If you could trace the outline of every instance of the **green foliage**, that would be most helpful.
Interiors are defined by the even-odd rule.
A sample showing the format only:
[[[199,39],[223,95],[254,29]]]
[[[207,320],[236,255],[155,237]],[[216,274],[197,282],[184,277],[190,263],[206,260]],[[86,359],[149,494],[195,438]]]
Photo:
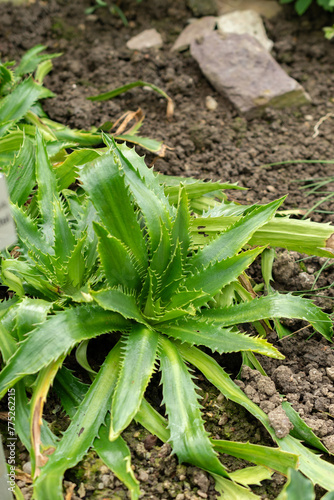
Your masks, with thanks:
[[[284,474],[297,467],[314,482],[329,490],[334,488],[334,468],[300,443],[301,438],[310,446],[326,451],[299,416],[287,406],[287,413],[295,425],[294,433],[282,439],[277,438],[267,416],[240,389],[206,351],[214,353],[242,352],[249,362],[257,363],[254,353],[281,359],[282,355],[262,336],[252,336],[239,331],[238,324],[295,316],[307,321],[328,340],[332,337],[331,318],[309,301],[299,297],[270,294],[253,300],[252,295],[243,285],[246,270],[269,243],[328,256],[332,255],[331,226],[293,220],[276,214],[283,199],[265,205],[242,206],[229,202],[221,189],[238,187],[233,185],[167,177],[155,174],[136,153],[125,145],[117,145],[110,135],[75,131],[47,119],[38,104],[39,99],[49,94],[40,83],[49,66],[39,47],[28,55],[16,73],[1,65],[2,90],[5,95],[0,102],[0,161],[6,175],[19,239],[15,254],[2,252],[0,282],[14,292],[14,297],[0,305],[0,349],[3,361],[0,376],[0,396],[15,385],[18,434],[32,456],[35,500],[62,499],[62,479],[66,469],[78,463],[91,447],[129,488],[132,500],[139,499],[140,489],[132,470],[130,452],[121,435],[133,418],[164,441],[169,440],[178,458],[207,470],[216,480],[217,489],[229,492],[230,498],[256,498],[247,485],[269,478],[274,470]],[[196,368],[228,398],[243,406],[262,422],[279,447],[274,449],[242,443],[216,442],[206,432],[192,366]],[[54,380],[54,387],[72,422],[59,440],[41,419],[44,402]],[[88,341],[107,333],[113,345],[101,366],[93,372],[86,357]],[[161,372],[166,419],[147,403],[144,394],[156,370]],[[80,365],[88,370],[93,382],[89,385],[84,384],[62,365],[68,354],[76,348]],[[218,451],[252,461],[256,466],[230,474],[219,461]],[[27,68],[38,71],[39,82],[30,77],[22,82],[19,75]],[[263,269],[269,292],[271,261],[266,252]],[[105,149],[91,149],[104,138]],[[67,154],[65,148],[78,148]]]
[[[301,470],[313,480],[329,490],[332,486],[329,471],[321,472],[322,462],[319,457],[310,458],[298,438],[308,439],[309,444],[318,445],[303,425],[297,437],[277,438],[264,413],[246,397],[209,355],[204,354],[195,346],[205,346],[209,351],[257,353],[280,359],[282,355],[263,338],[240,333],[237,324],[275,317],[300,317],[310,322],[316,330],[330,340],[332,334],[329,317],[307,300],[292,296],[270,295],[250,302],[229,299],[231,287],[239,287],[238,278],[263,250],[263,245],[247,250],[247,245],[258,231],[273,220],[282,200],[259,206],[249,207],[226,226],[220,223],[224,209],[237,214],[238,205],[228,205],[217,184],[169,180],[155,174],[134,151],[103,136],[108,150],[92,159],[84,153],[77,168],[77,161],[68,162],[69,181],[79,175],[80,187],[70,191],[65,187],[52,164],[43,134],[38,129],[35,138],[23,142],[20,153],[28,165],[25,183],[16,195],[14,183],[19,167],[18,162],[13,163],[7,175],[14,201],[12,207],[19,238],[19,258],[4,254],[1,269],[1,281],[17,294],[18,300],[12,300],[2,312],[0,323],[1,349],[5,364],[0,375],[0,395],[15,385],[20,392],[17,411],[26,417],[29,411],[30,432],[22,417],[18,429],[32,456],[35,499],[62,498],[62,478],[65,470],[79,462],[91,446],[129,488],[133,499],[139,497],[139,488],[130,466],[130,452],[120,433],[135,419],[164,440],[168,439],[180,461],[189,462],[210,472],[216,479],[218,489],[229,490],[235,495],[252,495],[247,488],[247,481],[268,477],[260,466],[270,463],[273,470],[283,471],[297,467],[297,454],[301,457]],[[280,446],[272,451],[251,445],[214,442],[205,431],[196,383],[189,364],[196,367],[229,398],[243,405],[260,420]],[[62,403],[73,421],[59,441],[39,421],[45,399],[53,379]],[[96,375],[89,367],[86,352],[88,340],[108,332],[115,343]],[[145,390],[158,367],[160,371],[167,421],[145,402]],[[223,451],[236,456],[248,457],[261,468],[233,476],[220,463],[216,451]],[[89,371],[93,381],[88,388],[61,366],[66,356],[74,347],[79,347],[78,359]],[[211,237],[197,243],[196,238],[203,230],[192,207],[197,202],[207,206],[200,219],[211,229]],[[32,395],[29,410],[25,390],[29,385]],[[56,449],[51,455],[43,454],[48,445]],[[224,199],[220,204],[212,197],[212,193]],[[266,453],[270,462],[264,463]]]
[[[300,15],[302,15],[305,13],[312,3],[312,0],[281,0],[279,1],[283,4],[291,3],[295,2],[295,8],[296,12]],[[332,12],[334,7],[334,1],[332,0],[317,0],[317,4],[323,8],[324,10]]]

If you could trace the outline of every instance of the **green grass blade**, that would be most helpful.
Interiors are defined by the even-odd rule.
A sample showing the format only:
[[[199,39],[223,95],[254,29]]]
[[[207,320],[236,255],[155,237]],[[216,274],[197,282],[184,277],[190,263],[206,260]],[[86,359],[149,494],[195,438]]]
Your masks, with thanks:
[[[166,406],[169,421],[170,439],[174,451],[181,462],[189,462],[212,473],[229,477],[225,469],[218,459],[204,427],[200,409],[199,399],[194,382],[174,343],[161,336],[160,339],[161,350],[160,355],[160,362],[162,375],[163,395],[163,401]]]
[[[179,186],[183,185],[183,188],[187,194],[189,200],[199,198],[206,194],[210,193],[214,193],[225,189],[235,189],[244,190],[245,188],[240,187],[235,184],[216,182],[211,181],[207,182],[200,180],[191,179],[192,182],[185,178],[179,177],[178,179],[179,185],[168,185],[169,180],[165,178],[164,179],[166,185],[165,192],[169,199],[170,203],[176,204],[178,202],[179,194],[181,187]]]
[[[125,185],[124,177],[120,171],[117,157],[112,153],[103,155],[97,159],[91,164],[86,166],[81,172],[81,179],[83,182],[84,188],[89,195],[102,221],[111,235],[121,240],[124,244],[128,246],[140,265],[147,268],[147,253],[146,246],[128,190]]]
[[[196,270],[202,266],[206,267],[211,263],[225,259],[233,256],[242,249],[245,244],[250,240],[254,232],[270,220],[274,215],[279,206],[282,204],[285,198],[280,199],[255,209],[249,214],[241,218],[209,244],[207,245],[192,258],[190,263]],[[200,225],[200,230],[206,232],[206,225],[204,221]],[[210,224],[210,217],[206,220]]]
[[[35,170],[35,154],[33,144],[29,138],[25,137],[21,147],[14,161],[10,166],[7,176],[8,189],[12,203],[16,203],[20,206],[24,204],[27,200],[32,191],[32,190],[36,183]]]
[[[0,100],[0,136],[2,136],[19,120],[24,117],[24,116],[31,106],[40,99],[55,96],[52,92],[36,83],[31,77],[30,77],[20,84],[8,95]]]
[[[111,91],[99,94],[100,95],[88,97],[89,100],[94,101],[102,101],[111,99],[136,87],[149,87],[163,97],[168,101],[167,115],[170,116],[173,114],[173,101],[163,90],[156,86],[150,83],[139,80],[138,81],[119,87]]]
[[[98,238],[98,251],[102,267],[108,283],[111,286],[121,285],[126,289],[139,290],[141,283],[141,278],[133,257],[129,249],[119,239],[112,236],[99,224],[93,223],[94,229]]]
[[[258,298],[251,301],[242,303],[226,308],[220,308],[203,311],[202,317],[215,321],[222,326],[229,326],[242,323],[257,321],[262,319],[279,318],[295,318],[307,321],[320,333],[329,341],[332,337],[332,322],[329,316],[309,300],[290,295],[274,294],[267,296]]]
[[[98,306],[92,305],[83,305],[78,307],[62,311],[51,317],[45,322],[37,327],[20,346],[16,353],[12,356],[0,375],[0,395],[2,396],[6,391],[10,387],[25,375],[35,373],[68,351],[76,344],[84,340],[94,338],[109,331],[117,331],[126,329],[129,323],[121,316],[116,313],[105,311]]]
[[[120,348],[119,343],[108,355],[96,377],[74,416],[69,427],[65,432],[55,451],[50,457],[45,466],[41,468],[41,473],[35,483],[35,496],[36,500],[45,500],[46,498],[56,500],[63,500],[62,487],[62,476],[67,469],[77,464],[83,457],[87,451],[92,445],[106,416],[110,404],[112,393],[115,387],[116,383],[120,354]]]
[[[130,423],[138,411],[146,388],[154,371],[157,353],[158,339],[158,334],[154,331],[140,325],[133,325],[133,326],[123,345],[122,362],[119,377],[112,401],[111,412],[111,422],[109,440],[115,440],[120,434]]]
[[[278,448],[272,448],[267,446],[251,444],[250,442],[245,443],[222,440],[211,440],[216,450],[221,453],[225,453],[235,457],[249,461],[249,462],[268,467],[282,474],[287,475],[289,468],[298,468],[298,456],[281,450]]]
[[[264,339],[257,337],[252,337],[248,335],[222,328],[217,323],[209,322],[200,322],[198,316],[190,317],[183,318],[174,323],[170,322],[163,324],[157,325],[157,329],[163,333],[174,338],[178,339],[191,345],[202,345],[220,353],[244,351],[252,351],[264,355],[284,360],[284,356],[279,353],[279,351]]]
[[[98,437],[94,441],[93,445],[98,455],[117,477],[126,485],[130,492],[130,496],[131,500],[138,500],[140,495],[139,483],[135,477],[131,465],[131,454],[129,449],[122,437],[120,436],[114,441],[110,443],[108,435],[110,419],[108,414],[105,425],[100,426]]]

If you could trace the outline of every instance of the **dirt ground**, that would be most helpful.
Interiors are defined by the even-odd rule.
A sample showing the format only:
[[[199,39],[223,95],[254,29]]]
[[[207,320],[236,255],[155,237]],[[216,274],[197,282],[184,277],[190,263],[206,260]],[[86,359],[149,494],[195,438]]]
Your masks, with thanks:
[[[243,203],[265,203],[288,193],[284,208],[307,210],[326,195],[317,192],[307,195],[305,187],[316,179],[334,175],[332,164],[310,164],[309,160],[334,160],[333,126],[334,114],[334,44],[324,39],[321,27],[334,24],[334,17],[320,10],[311,10],[304,18],[298,18],[288,5],[276,18],[265,22],[269,38],[275,42],[272,54],[288,74],[300,82],[312,98],[312,104],[295,109],[269,110],[261,117],[248,121],[239,115],[228,101],[211,87],[188,52],[176,53],[170,51],[172,44],[191,16],[183,1],[157,0],[128,1],[121,4],[130,24],[126,27],[118,17],[101,8],[88,17],[84,12],[91,2],[72,2],[68,0],[32,3],[25,7],[15,7],[10,4],[0,4],[0,56],[2,60],[19,59],[26,50],[37,44],[47,45],[50,52],[63,52],[62,57],[54,60],[54,69],[44,83],[58,96],[45,102],[44,108],[51,118],[77,128],[87,128],[117,119],[125,111],[141,107],[146,117],[140,134],[164,141],[168,148],[165,156],[155,161],[155,168],[164,173],[235,182],[250,189],[246,191],[232,191],[231,196]],[[334,356],[332,345],[316,335],[301,322],[284,322],[296,334],[280,341],[273,334],[270,339],[286,357],[284,362],[261,358],[263,366],[278,392],[286,397],[314,431],[334,453]],[[181,500],[207,498],[211,500],[217,497],[212,480],[203,472],[193,467],[179,466],[167,445],[162,446],[140,428],[132,425],[126,433],[132,450],[135,472],[142,484],[143,498]],[[314,300],[328,312],[333,312],[334,289],[322,289],[333,284],[334,260],[314,258],[303,260],[299,254],[279,252],[274,269],[275,289],[289,291],[316,289]],[[213,436],[257,443],[271,443],[267,433],[250,415],[223,399],[201,380],[207,427]],[[74,470],[67,473],[67,488],[72,481],[77,485],[72,499],[127,498],[125,488],[92,454]],[[152,83],[167,91],[175,103],[175,114],[170,122],[165,117],[166,102],[154,93],[137,88],[110,101],[95,104],[85,98],[139,79]],[[152,26],[161,33],[164,43],[162,48],[139,52],[126,49],[126,40]],[[265,408],[269,398],[262,392],[256,374],[245,372],[240,385],[251,398]],[[285,481],[281,476],[275,475],[274,479],[251,489],[263,498],[275,498]],[[333,198],[311,213],[312,220],[334,222]],[[221,359],[224,366],[229,360],[228,371],[236,375],[240,367],[240,359],[236,356],[231,360]],[[239,461],[223,455],[222,460],[232,470],[241,466]],[[219,103],[215,111],[206,108],[206,96],[212,97]],[[293,160],[303,160],[299,163],[263,168],[267,164]],[[250,272],[255,281],[260,281],[260,266],[256,263]],[[26,498],[30,498],[30,486],[23,481],[21,485]],[[20,458],[23,464],[29,460],[23,449]],[[327,116],[315,134],[319,120]],[[324,189],[334,191],[334,182]],[[153,154],[147,154],[148,163],[153,160]]]

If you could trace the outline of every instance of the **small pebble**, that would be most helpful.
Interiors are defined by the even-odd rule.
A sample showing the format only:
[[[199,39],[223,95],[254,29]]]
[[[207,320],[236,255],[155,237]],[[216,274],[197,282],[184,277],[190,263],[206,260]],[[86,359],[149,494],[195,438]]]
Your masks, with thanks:
[[[217,101],[211,96],[207,96],[205,100],[206,108],[210,111],[215,111],[217,109],[218,105]]]
[[[148,481],[149,477],[148,473],[147,472],[143,470],[139,470],[138,475],[138,477],[139,481],[146,482]]]
[[[275,192],[276,191],[275,187],[271,186],[273,185],[269,185],[266,187],[267,191],[271,192]]]
[[[27,473],[27,474],[31,475],[32,468],[31,463],[30,461],[29,461],[25,463],[22,468],[23,472]]]
[[[305,120],[310,121],[314,120],[313,119],[313,116],[311,115],[306,115],[305,118]]]
[[[334,381],[334,367],[327,367],[326,369],[326,373],[329,378],[333,381]]]

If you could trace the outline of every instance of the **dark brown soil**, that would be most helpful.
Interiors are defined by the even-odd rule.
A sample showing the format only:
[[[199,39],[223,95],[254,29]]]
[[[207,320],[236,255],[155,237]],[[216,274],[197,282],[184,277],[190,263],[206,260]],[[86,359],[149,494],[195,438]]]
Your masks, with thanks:
[[[67,0],[33,3],[26,7],[14,7],[9,4],[0,4],[0,56],[2,60],[19,59],[26,50],[39,43],[47,45],[50,52],[63,52],[62,57],[54,60],[54,70],[44,83],[58,95],[55,99],[48,100],[44,107],[51,118],[77,128],[89,128],[119,118],[123,112],[141,107],[146,117],[140,134],[164,141],[171,149],[155,162],[155,168],[165,173],[236,182],[248,188],[247,192],[232,191],[233,198],[247,204],[255,202],[264,203],[289,193],[284,208],[310,209],[323,195],[316,192],[306,197],[305,190],[299,190],[313,179],[334,175],[333,165],[327,164],[309,164],[306,160],[334,160],[333,116],[329,115],[319,128],[319,134],[314,138],[314,127],[321,118],[334,111],[334,45],[323,38],[322,27],[334,23],[333,15],[316,10],[300,19],[286,6],[282,14],[266,23],[268,35],[275,43],[273,55],[285,70],[303,85],[312,98],[313,104],[296,109],[269,110],[260,118],[249,121],[238,115],[232,105],[211,87],[188,52],[170,53],[171,46],[191,15],[182,1],[143,0],[139,5],[134,1],[122,2],[122,7],[129,21],[128,28],[106,9],[100,9],[90,16],[83,14],[90,2],[71,2]],[[285,395],[319,437],[334,451],[334,387],[333,382],[334,356],[331,344],[315,335],[308,340],[311,331],[303,329],[297,334],[279,341],[274,335],[270,339],[286,356],[284,363],[262,358],[263,367],[274,382],[278,392]],[[158,442],[151,449],[147,449],[147,433],[133,425],[127,432],[132,452],[135,471],[142,483],[143,498],[171,498],[182,499],[216,498],[212,482],[204,472],[192,467],[179,466],[167,447]],[[274,270],[275,289],[288,291],[310,290],[316,278],[316,301],[328,312],[333,312],[333,289],[321,290],[333,284],[333,260],[327,263],[328,267],[317,276],[325,261],[317,258],[298,262],[301,256],[284,252],[276,262]],[[245,441],[269,443],[269,439],[262,427],[241,409],[219,397],[203,384],[207,428],[215,436]],[[125,488],[90,454],[88,459],[75,470],[68,474],[67,479],[77,485],[74,498],[126,498]],[[92,103],[85,98],[139,79],[153,83],[168,92],[175,102],[175,113],[171,122],[165,118],[166,102],[154,93],[136,89],[111,101]],[[161,49],[136,52],[126,49],[126,40],[149,27],[156,27],[165,42]],[[259,389],[255,375],[246,374],[240,384],[251,397],[267,408],[269,399]],[[276,498],[283,479],[278,476],[253,490],[264,498]],[[322,211],[312,212],[312,220],[334,222],[333,199],[317,208]],[[219,104],[215,111],[207,110],[205,102],[207,96],[212,96]],[[266,164],[299,159],[306,162],[264,168]],[[241,463],[222,456],[224,463],[233,470]],[[302,322],[288,322],[292,332],[305,327]],[[259,264],[250,271],[256,281],[260,281]],[[334,182],[325,188],[334,191]],[[154,156],[148,153],[147,158],[150,163]],[[22,462],[29,459],[23,451]]]

